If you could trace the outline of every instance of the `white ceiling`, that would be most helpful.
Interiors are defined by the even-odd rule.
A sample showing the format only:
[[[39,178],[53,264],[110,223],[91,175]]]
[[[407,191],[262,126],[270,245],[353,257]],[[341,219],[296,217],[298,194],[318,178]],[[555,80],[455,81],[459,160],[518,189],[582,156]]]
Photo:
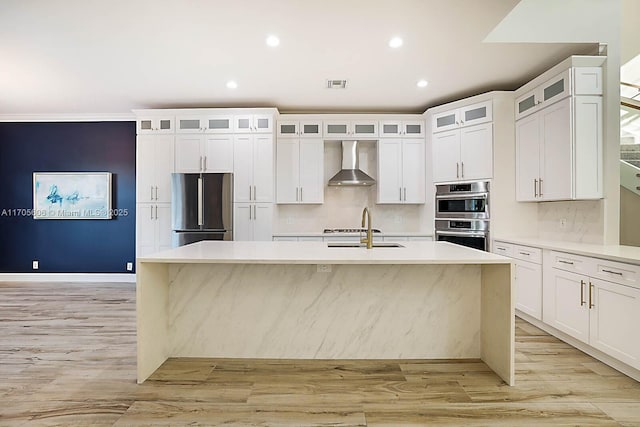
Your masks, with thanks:
[[[512,90],[571,54],[593,53],[593,44],[495,44],[481,42],[519,0],[110,0],[0,0],[0,115],[126,113],[135,108],[160,108],[244,106],[274,106],[282,111],[422,112],[428,107],[489,90]],[[348,89],[342,91],[325,89],[325,79],[349,79]],[[387,45],[390,38],[397,35],[404,39],[403,47],[393,50]],[[265,45],[268,34],[276,34],[282,42],[276,49]],[[227,89],[226,82],[232,78],[240,86],[234,90]],[[415,87],[419,78],[430,81],[425,89]]]

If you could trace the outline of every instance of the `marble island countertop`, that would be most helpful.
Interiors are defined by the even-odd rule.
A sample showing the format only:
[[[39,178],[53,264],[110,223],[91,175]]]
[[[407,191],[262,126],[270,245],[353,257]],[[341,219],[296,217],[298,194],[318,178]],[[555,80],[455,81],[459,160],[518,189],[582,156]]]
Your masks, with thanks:
[[[510,258],[445,242],[402,242],[402,247],[393,248],[381,247],[370,249],[361,248],[329,247],[327,242],[285,242],[221,241],[203,241],[139,258],[138,262],[165,263],[203,263],[236,264],[248,263],[253,264],[507,264],[511,262]]]

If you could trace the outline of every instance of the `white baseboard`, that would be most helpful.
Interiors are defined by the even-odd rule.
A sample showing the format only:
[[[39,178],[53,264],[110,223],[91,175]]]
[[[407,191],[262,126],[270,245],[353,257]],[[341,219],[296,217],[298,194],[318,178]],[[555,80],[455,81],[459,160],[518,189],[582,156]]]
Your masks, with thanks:
[[[639,382],[640,382],[640,370],[626,364],[594,348],[589,345],[578,340],[553,327],[522,312],[516,309],[515,314],[522,319],[576,348],[630,377]]]
[[[136,275],[133,273],[0,273],[0,282],[75,282],[98,283],[110,282],[131,283],[136,283]]]

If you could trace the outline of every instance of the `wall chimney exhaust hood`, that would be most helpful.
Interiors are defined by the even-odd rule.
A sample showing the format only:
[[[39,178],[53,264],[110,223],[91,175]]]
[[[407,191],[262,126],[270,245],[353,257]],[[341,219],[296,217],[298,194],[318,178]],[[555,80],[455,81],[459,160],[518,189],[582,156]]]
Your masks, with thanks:
[[[357,149],[358,141],[342,141],[342,169],[328,181],[328,186],[369,186],[375,184],[375,180],[359,169],[358,151]]]

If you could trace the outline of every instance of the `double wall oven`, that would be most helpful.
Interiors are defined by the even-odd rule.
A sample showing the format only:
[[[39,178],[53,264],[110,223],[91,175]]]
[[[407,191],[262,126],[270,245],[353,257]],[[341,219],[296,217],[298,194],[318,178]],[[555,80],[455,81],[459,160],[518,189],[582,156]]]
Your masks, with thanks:
[[[435,235],[437,241],[446,241],[482,250],[489,251],[490,239],[489,185],[488,181],[437,185],[435,199]]]

